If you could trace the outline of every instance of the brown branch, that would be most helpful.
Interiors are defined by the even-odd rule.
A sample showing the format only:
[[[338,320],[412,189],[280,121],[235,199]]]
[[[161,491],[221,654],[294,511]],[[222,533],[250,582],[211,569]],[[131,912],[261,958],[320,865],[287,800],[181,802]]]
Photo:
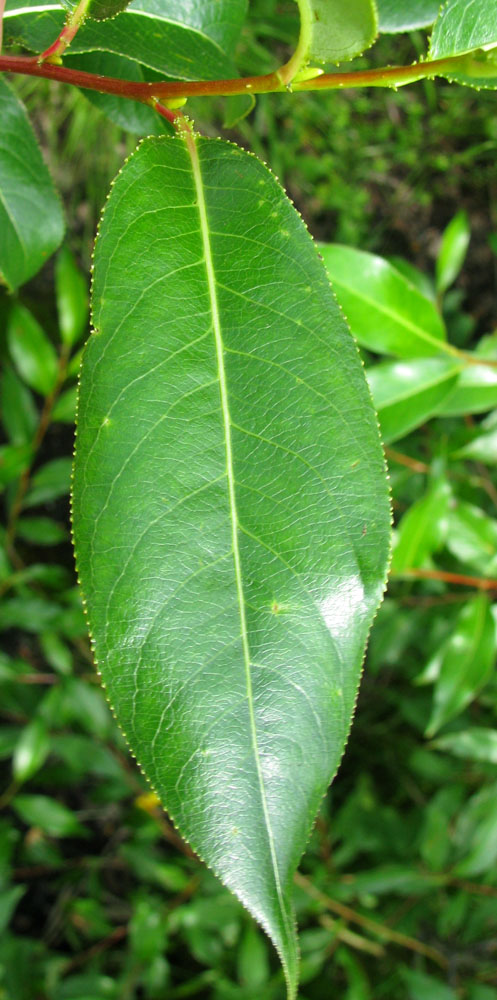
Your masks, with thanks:
[[[497,590],[497,580],[481,577],[468,576],[456,573],[439,570],[435,570],[416,568],[412,568],[396,573],[394,572],[390,574],[390,579],[405,579],[436,580],[456,585],[475,587],[476,588],[484,591]]]

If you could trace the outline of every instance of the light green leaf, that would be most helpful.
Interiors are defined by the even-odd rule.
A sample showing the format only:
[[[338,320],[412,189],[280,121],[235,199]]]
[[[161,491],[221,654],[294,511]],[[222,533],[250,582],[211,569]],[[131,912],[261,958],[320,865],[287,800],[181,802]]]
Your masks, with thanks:
[[[497,570],[497,520],[492,518],[479,508],[466,502],[458,500],[450,510],[446,547],[453,555],[463,563],[467,563],[483,575],[491,577]]]
[[[69,493],[71,476],[71,468],[72,464],[70,458],[52,459],[39,469],[32,478],[31,485],[24,502],[24,507],[31,507],[54,500]]]
[[[471,87],[477,90],[484,89],[497,89],[497,50],[493,48],[487,51],[481,49],[458,58],[457,64],[452,67],[448,66],[443,75],[452,82]]]
[[[432,483],[423,497],[411,506],[398,525],[392,562],[392,572],[399,575],[410,569],[422,566],[427,558],[442,547],[446,538],[448,526],[449,503],[452,495],[449,483],[442,477]]]
[[[488,465],[497,465],[497,429],[486,433],[479,435],[466,445],[453,454],[455,457],[459,457],[481,462]]]
[[[173,129],[168,122],[149,106],[139,102],[89,90],[82,90],[83,95],[96,107],[112,121],[120,127],[140,136],[162,134],[169,129]],[[139,83],[147,82],[152,74],[136,61],[108,52],[92,51],[75,55],[70,51],[64,58],[64,63],[72,68],[111,77],[133,81]]]
[[[325,62],[336,62],[349,60],[360,54],[373,43],[377,34],[377,12],[374,0],[351,0],[345,5],[342,0],[297,0],[301,21],[301,35],[299,41],[299,49],[302,54],[302,67],[310,61]]]
[[[431,737],[446,723],[459,714],[471,702],[488,679],[493,669],[496,651],[496,624],[488,598],[484,593],[478,595],[464,606],[458,617],[454,630],[439,652],[440,668],[435,686],[433,707],[426,734]]]
[[[471,235],[468,218],[465,211],[459,211],[453,218],[444,231],[436,264],[436,285],[438,294],[442,294],[447,290],[457,277],[463,264],[469,244]]]
[[[480,727],[473,727],[466,730],[448,734],[437,739],[434,744],[436,748],[450,753],[458,757],[478,762],[497,764],[497,729],[491,729]]]
[[[71,836],[87,836],[87,831],[79,822],[74,813],[64,805],[53,798],[43,795],[31,795],[24,794],[16,796],[12,803],[12,808],[26,825],[38,827],[50,836],[61,838]]]
[[[57,400],[52,411],[52,419],[54,422],[73,423],[76,415],[77,395],[77,387],[73,386],[60,396]]]
[[[85,332],[88,318],[89,302],[88,283],[79,269],[71,252],[67,247],[63,247],[57,257],[55,267],[55,289],[60,331],[62,342],[72,348],[82,337]]]
[[[2,235],[0,243],[0,277],[11,290],[15,290],[35,274],[63,240],[64,224],[61,206],[23,106],[4,80],[0,77],[0,231]]]
[[[24,444],[20,445],[10,445],[0,446],[0,487],[4,487],[20,476],[29,465],[32,457],[32,448],[30,444]]]
[[[67,540],[68,533],[64,526],[49,518],[43,517],[24,517],[19,519],[17,526],[17,532],[18,536],[29,542],[36,545],[49,546],[55,545]]]
[[[38,771],[45,761],[50,748],[50,740],[45,723],[39,718],[34,718],[23,730],[14,750],[12,763],[14,779],[20,783],[26,781]]]
[[[447,0],[441,7],[439,16],[434,26],[430,47],[430,58],[434,59],[457,55],[488,46],[497,45],[497,20],[495,6],[492,0]]]
[[[455,385],[449,394],[442,402],[439,411],[439,416],[458,416],[470,413],[482,413],[497,405],[497,367],[481,364],[467,364],[463,369]]]
[[[380,422],[382,436],[384,443],[390,443],[403,437],[415,428],[426,422],[439,408],[458,380],[460,366],[448,359],[430,359],[411,361],[387,362],[378,364],[367,371],[367,376]]]
[[[442,0],[392,0],[377,0],[379,19],[379,31],[385,33],[398,33],[428,26],[434,23],[438,15]]]
[[[35,434],[38,421],[38,415],[32,394],[19,378],[10,365],[4,365],[0,378],[0,401],[2,422],[8,437],[13,445],[20,445],[32,442]]]
[[[356,349],[334,301],[325,272],[301,220],[270,173],[255,157],[219,140],[177,137],[145,141],[118,176],[103,216],[95,257],[93,333],[84,356],[80,394],[73,501],[77,561],[99,664],[116,715],[149,780],[182,833],[269,933],[281,954],[292,998],[296,990],[297,960],[291,897],[293,877],[322,795],[338,765],[350,723],[367,632],[382,591],[388,547],[388,500],[375,418]]]
[[[109,52],[129,59],[174,79],[213,79],[233,75],[233,66],[225,51],[231,51],[242,24],[246,7],[245,0],[227,0],[219,6],[218,0],[210,0],[201,4],[178,3],[174,0],[134,0],[133,4],[115,19],[97,23],[89,18],[78,32],[71,44],[71,53],[92,52]],[[64,26],[64,10],[58,3],[49,4],[32,2],[28,5],[19,0],[8,0],[4,20],[4,31],[9,38],[21,40],[25,46],[37,52],[46,49]]]
[[[493,784],[482,789],[470,799],[465,809],[460,815],[455,832],[455,840],[460,844],[465,856],[454,868],[455,873],[464,877],[479,875],[494,868],[497,857],[497,785]]]
[[[396,355],[400,357],[411,358],[440,354],[447,350],[445,329],[441,318],[434,304],[422,296],[418,290],[394,267],[381,257],[338,244],[328,244],[320,249],[335,292],[353,333],[361,345],[375,352]]]
[[[15,304],[9,314],[7,328],[7,341],[10,354],[20,376],[28,385],[42,395],[47,396],[51,393],[57,380],[58,372],[58,364],[57,355],[53,346],[40,325],[32,314],[23,305]]]

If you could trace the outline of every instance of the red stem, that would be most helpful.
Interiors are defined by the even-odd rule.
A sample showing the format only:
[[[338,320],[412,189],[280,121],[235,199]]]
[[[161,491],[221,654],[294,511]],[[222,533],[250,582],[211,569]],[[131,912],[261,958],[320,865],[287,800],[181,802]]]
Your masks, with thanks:
[[[392,573],[391,576],[397,578],[425,579],[430,580],[437,580],[457,585],[470,586],[483,590],[497,590],[497,580],[486,578],[469,576],[440,570],[434,570],[414,568],[397,573]]]

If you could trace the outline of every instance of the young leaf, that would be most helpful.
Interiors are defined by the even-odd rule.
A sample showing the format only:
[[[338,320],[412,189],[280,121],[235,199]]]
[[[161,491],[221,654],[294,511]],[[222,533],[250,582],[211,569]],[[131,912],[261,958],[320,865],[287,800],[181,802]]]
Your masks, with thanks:
[[[471,235],[468,218],[466,212],[460,210],[450,222],[444,231],[436,264],[436,285],[438,294],[443,294],[457,277],[461,269],[469,244]]]
[[[377,32],[377,12],[374,0],[351,0],[345,5],[342,0],[297,0],[301,19],[301,34],[298,47],[302,52],[302,66],[310,61],[325,62],[336,62],[351,59],[360,54],[374,42]]]
[[[17,375],[11,365],[5,365],[0,378],[0,403],[2,422],[7,435],[12,444],[17,445],[29,443],[33,440],[38,422],[38,415],[32,394]]]
[[[34,775],[42,766],[49,752],[50,746],[50,741],[46,726],[42,719],[36,717],[24,728],[14,750],[12,763],[14,779],[18,782],[24,782]]]
[[[496,650],[496,623],[489,600],[485,594],[479,594],[464,606],[458,617],[454,630],[440,651],[440,668],[435,687],[433,708],[426,735],[431,737],[446,723],[459,714],[474,698],[480,689],[488,680],[494,665]]]
[[[434,27],[430,45],[430,58],[434,59],[457,55],[488,46],[497,45],[497,21],[495,5],[491,0],[459,0],[447,0],[440,8],[440,13]]]
[[[497,764],[497,729],[490,729],[482,727],[472,727],[468,729],[448,734],[437,739],[433,745],[438,749],[443,750],[461,758],[484,763]]]
[[[458,380],[460,366],[448,359],[434,359],[430,358],[412,361],[386,362],[374,366],[367,371],[367,376],[380,422],[383,441],[389,443],[401,438],[422,424],[438,411],[440,406]]]
[[[394,267],[385,260],[375,255],[337,244],[328,244],[320,249],[335,292],[355,336],[361,345],[375,352],[391,354],[407,358],[414,358],[442,353],[446,347],[443,321],[433,303],[427,299]]]
[[[451,489],[449,484],[442,476],[431,484],[423,497],[411,506],[399,523],[392,561],[392,571],[398,574],[410,569],[422,566],[428,557],[442,547],[446,538],[448,526],[449,503],[451,498]]]
[[[0,243],[0,277],[11,290],[15,290],[37,272],[62,241],[64,230],[64,223],[61,206],[23,106],[4,80],[0,77],[0,118],[2,125],[0,133],[0,229],[2,236]]]
[[[302,222],[273,177],[258,160],[232,145],[189,135],[145,141],[119,174],[105,209],[95,256],[94,325],[82,368],[72,509],[77,557],[97,658],[111,703],[140,764],[183,835],[263,925],[281,953],[291,998],[296,995],[297,963],[291,897],[293,876],[322,796],[337,767],[350,724],[366,636],[383,587],[388,548],[388,500],[375,417],[354,344],[337,308],[325,273]]]
[[[459,457],[481,462],[490,465],[497,465],[497,428],[487,433],[479,435],[466,445],[453,454],[455,457]]]
[[[434,23],[439,13],[441,0],[409,0],[408,4],[405,0],[377,0],[379,20],[379,30],[383,33],[398,33],[428,26]]]
[[[57,355],[53,346],[40,325],[32,314],[23,306],[17,304],[10,310],[7,327],[7,341],[11,357],[21,378],[32,388],[42,395],[46,396],[50,394],[54,387],[57,380],[58,370]]]

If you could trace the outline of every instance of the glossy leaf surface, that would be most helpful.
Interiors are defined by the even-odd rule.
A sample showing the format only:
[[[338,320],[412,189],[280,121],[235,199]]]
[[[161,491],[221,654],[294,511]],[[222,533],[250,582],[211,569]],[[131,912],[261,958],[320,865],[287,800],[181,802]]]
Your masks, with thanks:
[[[350,724],[366,636],[383,588],[388,548],[388,499],[376,421],[354,343],[337,309],[325,272],[301,220],[275,180],[257,159],[227,143],[188,136],[145,141],[118,176],[105,210],[95,257],[94,325],[83,363],[78,422],[73,507],[78,565],[98,661],[111,703],[140,764],[183,835],[260,921],[279,949],[292,998],[296,993],[297,960],[291,898],[292,879],[321,798],[338,765]]]
[[[467,214],[461,210],[452,219],[444,231],[436,264],[436,285],[438,294],[442,294],[449,288],[460,272],[469,244],[471,234]]]
[[[222,3],[217,22],[213,10],[218,4],[196,4],[197,12],[185,21],[181,18],[188,5],[178,5],[169,0],[157,0],[153,3],[138,6],[134,4],[114,19],[102,22],[87,20],[71,43],[71,53],[90,52],[110,52],[129,59],[172,78],[185,79],[208,79],[233,74],[233,66],[219,40],[228,48],[233,45],[233,19],[224,20]],[[61,30],[65,19],[64,11],[58,3],[50,4],[36,3],[22,4],[22,0],[10,0],[6,6],[4,29],[7,37],[20,40],[31,50],[40,51],[47,47]],[[240,28],[245,10],[245,3],[240,4]],[[210,34],[211,29],[215,31],[216,38]]]
[[[408,358],[420,357],[443,353],[445,346],[445,329],[441,318],[434,304],[423,296],[399,271],[385,260],[375,255],[337,244],[329,244],[320,249],[336,294],[354,335],[361,345],[375,352],[391,354]]]
[[[437,18],[440,7],[440,0],[410,0],[406,4],[406,0],[377,0],[379,19],[379,30],[384,33],[397,33],[431,25]]]
[[[447,0],[441,7],[439,16],[434,26],[430,49],[430,58],[439,58],[461,54],[483,47],[497,44],[497,21],[495,5],[493,0],[462,0]]]
[[[401,438],[435,414],[458,380],[460,368],[456,363],[449,360],[431,358],[412,361],[384,362],[374,366],[366,372],[380,422],[383,443],[389,443]]]
[[[348,60],[361,53],[374,42],[377,31],[377,13],[374,0],[352,0],[345,4],[340,0],[297,0],[301,18],[302,31],[307,43],[306,60],[322,62]]]
[[[34,275],[57,248],[63,237],[64,223],[61,205],[22,104],[4,80],[0,79],[0,212],[0,279],[13,291]]]
[[[443,401],[439,410],[439,415],[456,416],[471,413],[480,413],[497,406],[497,368],[482,364],[468,364],[463,369],[456,384],[449,394]]]

